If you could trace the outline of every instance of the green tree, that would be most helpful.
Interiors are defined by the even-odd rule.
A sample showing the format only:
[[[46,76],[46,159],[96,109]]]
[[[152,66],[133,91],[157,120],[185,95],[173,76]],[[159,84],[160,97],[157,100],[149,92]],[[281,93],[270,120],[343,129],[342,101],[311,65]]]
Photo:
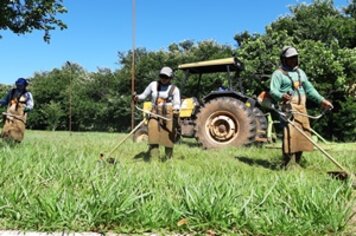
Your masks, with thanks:
[[[298,48],[300,55],[301,66],[319,92],[334,103],[335,109],[327,117],[313,123],[313,128],[320,132],[326,137],[338,140],[355,140],[354,135],[350,135],[356,126],[352,116],[344,114],[356,112],[352,102],[355,96],[356,84],[355,78],[356,72],[356,66],[355,35],[356,21],[352,14],[355,4],[355,0],[342,13],[333,6],[332,1],[318,0],[309,5],[301,4],[290,8],[291,14],[280,18],[266,28],[266,34],[260,35],[250,35],[245,32],[234,36],[240,46],[236,53],[245,64],[245,70],[243,74],[244,83],[248,93],[262,90],[264,86],[252,75],[269,74],[278,67],[280,62],[279,56],[282,45],[291,45]],[[308,103],[308,107],[319,107],[319,104]]]
[[[60,103],[58,102],[50,101],[50,103],[44,105],[41,111],[43,114],[47,124],[48,124],[47,128],[50,130],[55,131],[59,125],[63,122],[63,117],[65,117],[65,114]]]
[[[356,19],[356,0],[354,0],[350,1],[349,7],[348,5],[345,9],[344,8],[345,13],[349,15],[355,19]]]
[[[61,20],[55,17],[58,14],[62,14],[67,12],[66,8],[62,4],[63,0],[2,0],[0,3],[0,30],[9,30],[17,34],[23,34],[30,33],[34,30],[40,30],[44,31],[44,41],[48,43],[50,42],[50,31],[54,30],[58,27],[62,30],[67,28],[66,24]]]
[[[66,124],[59,128],[68,130],[69,110],[69,104],[70,96],[72,96],[72,107],[75,111],[76,102],[81,101],[77,96],[77,91],[83,87],[82,85],[87,78],[87,74],[82,67],[73,63],[69,65],[67,63],[60,69],[56,68],[49,72],[34,73],[35,74],[31,81],[31,89],[35,102],[35,108],[29,117],[29,127],[36,129],[46,129],[48,125],[47,119],[41,111],[48,104],[52,101],[55,103],[60,102],[61,108],[65,113],[64,121],[60,122],[62,124]],[[76,116],[72,117],[75,126]],[[73,87],[70,87],[71,83]]]
[[[352,48],[356,46],[355,29],[356,29],[355,8],[355,0],[346,8],[343,12],[335,8],[332,0],[314,0],[312,4],[300,4],[290,7],[291,14],[280,18],[271,24],[272,31],[286,31],[288,35],[292,36],[294,39],[294,43],[297,44],[304,40],[308,40],[321,41],[327,44],[337,41],[341,48],[345,47]]]

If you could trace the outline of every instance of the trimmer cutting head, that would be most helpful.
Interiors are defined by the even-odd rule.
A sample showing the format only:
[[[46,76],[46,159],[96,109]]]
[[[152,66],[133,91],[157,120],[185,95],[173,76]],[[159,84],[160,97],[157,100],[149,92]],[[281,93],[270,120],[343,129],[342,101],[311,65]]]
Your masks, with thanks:
[[[344,171],[327,171],[328,175],[335,179],[343,181],[346,181],[350,179],[351,178],[353,182],[352,183],[353,188],[355,188],[356,190],[356,173],[352,174],[351,174],[353,176],[349,176],[351,175],[347,173]]]
[[[100,153],[99,160],[100,161],[106,161],[107,163],[115,165],[118,161],[114,158],[112,157],[107,157],[106,159],[103,153]]]

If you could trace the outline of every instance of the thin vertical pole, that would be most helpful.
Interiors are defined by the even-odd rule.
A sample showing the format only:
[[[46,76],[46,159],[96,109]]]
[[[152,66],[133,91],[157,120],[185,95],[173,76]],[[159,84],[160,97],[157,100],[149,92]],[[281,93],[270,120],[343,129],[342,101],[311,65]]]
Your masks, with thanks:
[[[72,66],[70,62],[68,61],[67,60],[67,64],[69,67],[69,132],[71,136],[72,134],[71,132],[72,128]]]
[[[134,0],[132,0],[132,58],[131,77],[131,95],[133,96],[135,92],[135,53],[136,29],[136,1]],[[132,130],[135,126],[134,116],[135,106],[133,99],[131,102],[131,128]]]
[[[72,69],[70,69],[70,87],[69,91],[70,89],[69,102],[69,129],[70,135],[72,135],[71,130],[72,132]]]

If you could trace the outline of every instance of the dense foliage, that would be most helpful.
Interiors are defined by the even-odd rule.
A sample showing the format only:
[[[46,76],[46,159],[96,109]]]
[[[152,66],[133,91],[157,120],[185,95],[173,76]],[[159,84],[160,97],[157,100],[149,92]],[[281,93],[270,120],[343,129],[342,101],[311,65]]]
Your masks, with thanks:
[[[62,30],[68,27],[60,19],[56,18],[56,14],[66,13],[67,11],[62,4],[62,0],[2,0],[0,3],[0,30],[9,30],[17,34],[23,34],[30,33],[34,30],[40,30],[44,31],[44,41],[49,42],[50,40],[50,31],[56,29],[57,27]]]
[[[279,66],[279,54],[283,45],[292,45],[298,48],[300,55],[301,67],[321,94],[334,103],[335,109],[320,121],[315,122],[311,125],[325,137],[340,141],[354,141],[356,129],[356,81],[356,40],[355,31],[356,27],[355,0],[343,9],[336,9],[331,0],[315,0],[311,5],[299,4],[290,8],[290,14],[279,18],[266,27],[266,34],[251,34],[246,31],[233,36],[239,47],[235,48],[212,41],[196,42],[189,40],[169,45],[166,50],[149,51],[144,48],[140,48],[135,51],[135,83],[137,92],[142,92],[149,82],[157,78],[158,71],[164,65],[176,68],[179,64],[197,61],[222,58],[236,55],[245,64],[245,69],[242,74],[245,92],[251,96],[255,95],[263,89],[263,83],[258,79],[263,75],[269,75]],[[29,117],[29,128],[38,129],[66,130],[97,131],[118,131],[127,130],[130,125],[131,79],[132,51],[127,52],[119,52],[118,57],[121,68],[115,71],[101,69],[94,73],[88,73],[80,65],[67,63],[60,68],[49,72],[37,73],[33,76],[31,88],[36,102],[36,108]],[[197,77],[192,77],[188,81],[184,81],[182,71],[176,71],[174,81],[181,89],[183,97],[206,94],[216,86],[214,80],[220,79],[220,75],[213,75],[206,78],[198,91],[194,89],[197,82]],[[307,104],[312,108],[312,112],[319,113],[318,104]]]

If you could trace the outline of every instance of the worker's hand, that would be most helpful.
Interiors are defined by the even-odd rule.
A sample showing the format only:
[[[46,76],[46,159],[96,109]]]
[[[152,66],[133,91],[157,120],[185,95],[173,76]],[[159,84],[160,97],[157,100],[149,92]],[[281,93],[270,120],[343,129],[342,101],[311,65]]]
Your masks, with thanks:
[[[29,112],[31,110],[27,107],[25,107],[24,110],[24,112]]]
[[[292,98],[292,96],[290,94],[286,93],[285,92],[282,96],[282,100],[285,102],[287,102],[291,100]]]
[[[132,97],[132,101],[136,104],[138,101],[139,100],[137,95],[135,94],[133,94]]]
[[[179,110],[178,109],[174,109],[173,112],[173,116],[175,117],[179,117]]]
[[[321,104],[322,108],[326,110],[330,110],[333,109],[333,106],[331,102],[325,99],[321,102]]]

